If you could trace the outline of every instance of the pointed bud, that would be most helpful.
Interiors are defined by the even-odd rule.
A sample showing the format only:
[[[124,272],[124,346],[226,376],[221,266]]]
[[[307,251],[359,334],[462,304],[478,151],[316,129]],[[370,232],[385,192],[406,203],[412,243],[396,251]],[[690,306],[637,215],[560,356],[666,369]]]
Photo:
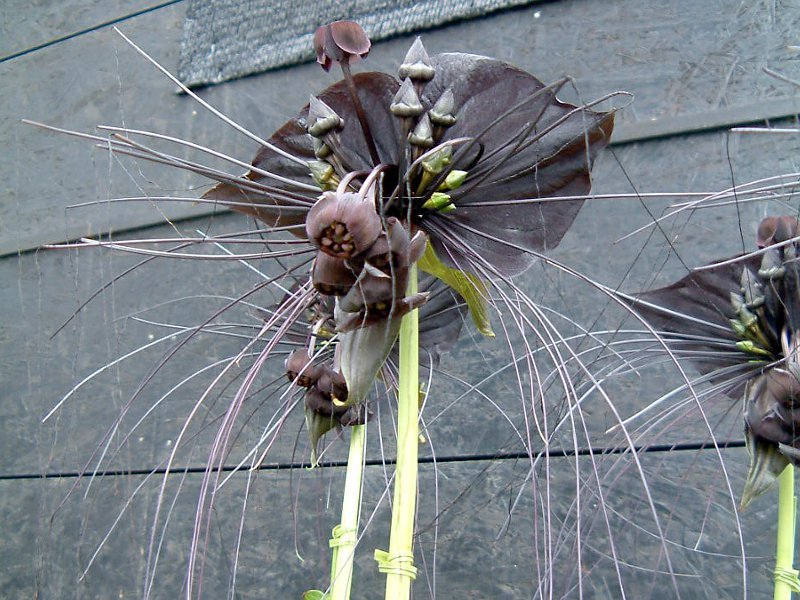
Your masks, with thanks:
[[[751,272],[749,268],[745,267],[742,272],[740,282],[742,291],[747,307],[751,309],[757,308],[763,305],[766,299],[763,286],[756,275]]]
[[[310,97],[307,124],[307,130],[310,135],[317,138],[321,138],[336,129],[342,127],[343,121],[336,112],[321,100],[312,95]]]
[[[428,114],[433,124],[443,127],[449,127],[456,123],[457,119],[455,115],[455,102],[452,90],[449,88],[442,93]]]
[[[420,115],[425,111],[411,80],[406,79],[402,84],[395,95],[390,106],[390,110],[395,116],[403,118],[416,117]]]
[[[455,211],[455,207],[452,203],[452,199],[450,195],[442,192],[434,192],[428,200],[423,204],[423,208],[430,210],[435,210],[444,213]]]
[[[419,261],[425,253],[428,241],[428,235],[421,230],[418,230],[411,239],[409,245],[409,264],[413,264]]]
[[[317,61],[325,71],[329,70],[332,62],[346,63],[350,64],[360,58],[365,58],[370,50],[371,42],[362,28],[356,23],[352,21],[337,21],[318,28],[314,35],[314,47],[317,57]]]
[[[780,251],[776,248],[770,248],[764,253],[758,273],[759,277],[770,280],[782,278],[786,274],[786,269],[783,263]],[[769,245],[773,242],[771,242],[765,245]]]
[[[444,183],[445,187],[449,190],[454,190],[459,188],[464,182],[468,174],[466,171],[453,169],[447,176]]]
[[[421,40],[418,36],[407,53],[405,58],[399,69],[399,75],[400,79],[409,79],[416,82],[426,82],[432,80],[435,74],[435,70],[432,66],[429,56]]]
[[[438,149],[428,154],[421,162],[422,167],[425,172],[433,175],[437,175],[443,171],[446,166],[450,164],[452,156],[452,146],[448,144],[442,146]]]
[[[339,179],[336,175],[332,165],[324,161],[309,161],[308,164],[313,180],[321,189],[331,191],[336,189]]]
[[[427,148],[432,147],[434,143],[431,122],[427,114],[421,117],[408,139],[410,144],[417,147]]]
[[[320,251],[315,259],[312,274],[312,282],[314,286],[320,293],[331,296],[342,296],[348,293],[356,281],[356,276],[349,265],[342,259],[333,257]]]
[[[313,144],[315,157],[321,160],[328,158],[332,153],[332,149],[322,140],[318,138],[313,138]]]
[[[344,193],[338,196],[331,192],[325,192],[322,197],[310,210],[306,219],[306,230],[308,238],[321,250],[331,256],[346,259],[365,251],[376,241],[382,229],[380,218],[375,211],[373,203],[354,193]]]
[[[285,369],[288,380],[301,387],[310,387],[315,383],[319,375],[319,368],[311,362],[311,358],[305,349],[298,349],[291,353],[285,362]]]

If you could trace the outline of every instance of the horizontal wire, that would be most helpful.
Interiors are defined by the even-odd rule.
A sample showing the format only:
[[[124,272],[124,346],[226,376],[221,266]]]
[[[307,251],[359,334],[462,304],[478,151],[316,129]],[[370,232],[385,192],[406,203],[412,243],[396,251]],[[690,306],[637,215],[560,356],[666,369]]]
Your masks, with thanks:
[[[15,59],[52,46],[65,41],[112,26],[133,18],[143,15],[183,2],[183,0],[170,0],[131,13],[123,16],[102,22],[55,38],[7,55],[0,57],[0,63]]]
[[[720,442],[695,442],[634,446],[636,453],[658,453],[682,451],[696,451],[716,448],[727,449],[747,447],[744,440],[728,440]],[[418,462],[422,464],[437,464],[507,460],[527,460],[532,457],[526,452],[510,452],[508,453],[478,453],[472,454],[419,457]],[[595,455],[618,455],[630,453],[630,447],[611,447],[597,448],[586,448],[553,450],[546,453],[550,458],[560,458]],[[73,479],[82,477],[88,473],[77,471],[42,473],[21,473],[0,475],[0,481],[43,479]],[[91,472],[91,477],[116,477],[125,476],[167,474],[167,468],[157,469],[126,469]],[[265,463],[254,470],[269,471],[307,469],[313,466],[310,462]],[[169,469],[170,474],[178,475],[207,473],[207,467],[178,467]],[[372,459],[365,461],[365,466],[373,466],[396,465],[396,459]],[[319,462],[318,467],[339,468],[348,466],[346,460]],[[228,465],[211,472],[233,472],[238,470],[246,473],[248,469],[232,465]],[[534,457],[544,456],[546,452],[537,452]]]

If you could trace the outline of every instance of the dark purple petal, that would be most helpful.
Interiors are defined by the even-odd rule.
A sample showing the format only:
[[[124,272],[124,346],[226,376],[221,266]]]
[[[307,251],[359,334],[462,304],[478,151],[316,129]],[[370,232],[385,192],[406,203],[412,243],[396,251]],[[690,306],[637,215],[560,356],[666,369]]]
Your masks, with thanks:
[[[360,58],[365,58],[369,53],[371,42],[362,28],[356,23],[352,21],[337,21],[321,26],[315,31],[313,43],[318,62],[325,71],[329,70],[332,62],[344,62],[348,64]]]
[[[366,57],[370,51],[371,43],[367,35],[361,26],[352,21],[343,20],[334,22],[328,25],[329,30],[333,41],[339,49],[349,54],[357,56],[362,59]]]
[[[770,216],[762,220],[757,230],[757,244],[761,248],[786,241],[798,235],[798,221],[796,217],[788,216],[774,217]]]

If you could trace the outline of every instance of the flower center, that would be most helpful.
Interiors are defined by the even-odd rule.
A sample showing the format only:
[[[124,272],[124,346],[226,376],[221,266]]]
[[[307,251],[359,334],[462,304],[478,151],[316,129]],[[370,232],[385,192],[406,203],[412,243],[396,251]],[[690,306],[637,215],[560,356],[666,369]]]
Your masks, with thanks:
[[[334,254],[343,258],[348,258],[353,254],[354,246],[351,234],[344,223],[337,221],[333,221],[329,226],[324,229],[321,235],[320,243],[328,249]]]

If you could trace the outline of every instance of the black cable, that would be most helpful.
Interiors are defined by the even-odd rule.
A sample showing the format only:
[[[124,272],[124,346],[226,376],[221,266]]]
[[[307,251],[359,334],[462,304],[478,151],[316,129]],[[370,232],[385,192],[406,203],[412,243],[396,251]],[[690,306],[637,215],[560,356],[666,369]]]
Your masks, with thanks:
[[[167,469],[136,469],[99,471],[95,473],[75,471],[44,473],[25,473],[0,475],[0,481],[40,479],[64,479],[85,477],[112,477],[138,475],[165,474]],[[489,453],[454,455],[435,457],[427,456],[418,458],[419,464],[435,464],[504,460],[527,460],[531,457],[525,452]],[[637,453],[653,453],[683,451],[694,451],[715,448],[714,442],[693,442],[689,443],[664,444],[634,447]],[[554,450],[548,453],[551,458],[596,455],[620,455],[632,452],[629,447],[595,448],[589,448]],[[273,471],[311,468],[310,462],[292,462],[290,463],[272,463],[261,465],[257,470],[264,471]],[[202,474],[206,472],[206,467],[170,468],[170,474]],[[720,449],[739,448],[745,447],[745,440],[728,440],[715,443]],[[396,465],[396,459],[372,459],[364,462],[366,466]],[[319,464],[320,467],[336,468],[347,467],[347,461],[330,461]],[[220,472],[247,471],[246,467],[229,466],[221,467]],[[539,452],[534,457],[541,457],[545,453]]]

